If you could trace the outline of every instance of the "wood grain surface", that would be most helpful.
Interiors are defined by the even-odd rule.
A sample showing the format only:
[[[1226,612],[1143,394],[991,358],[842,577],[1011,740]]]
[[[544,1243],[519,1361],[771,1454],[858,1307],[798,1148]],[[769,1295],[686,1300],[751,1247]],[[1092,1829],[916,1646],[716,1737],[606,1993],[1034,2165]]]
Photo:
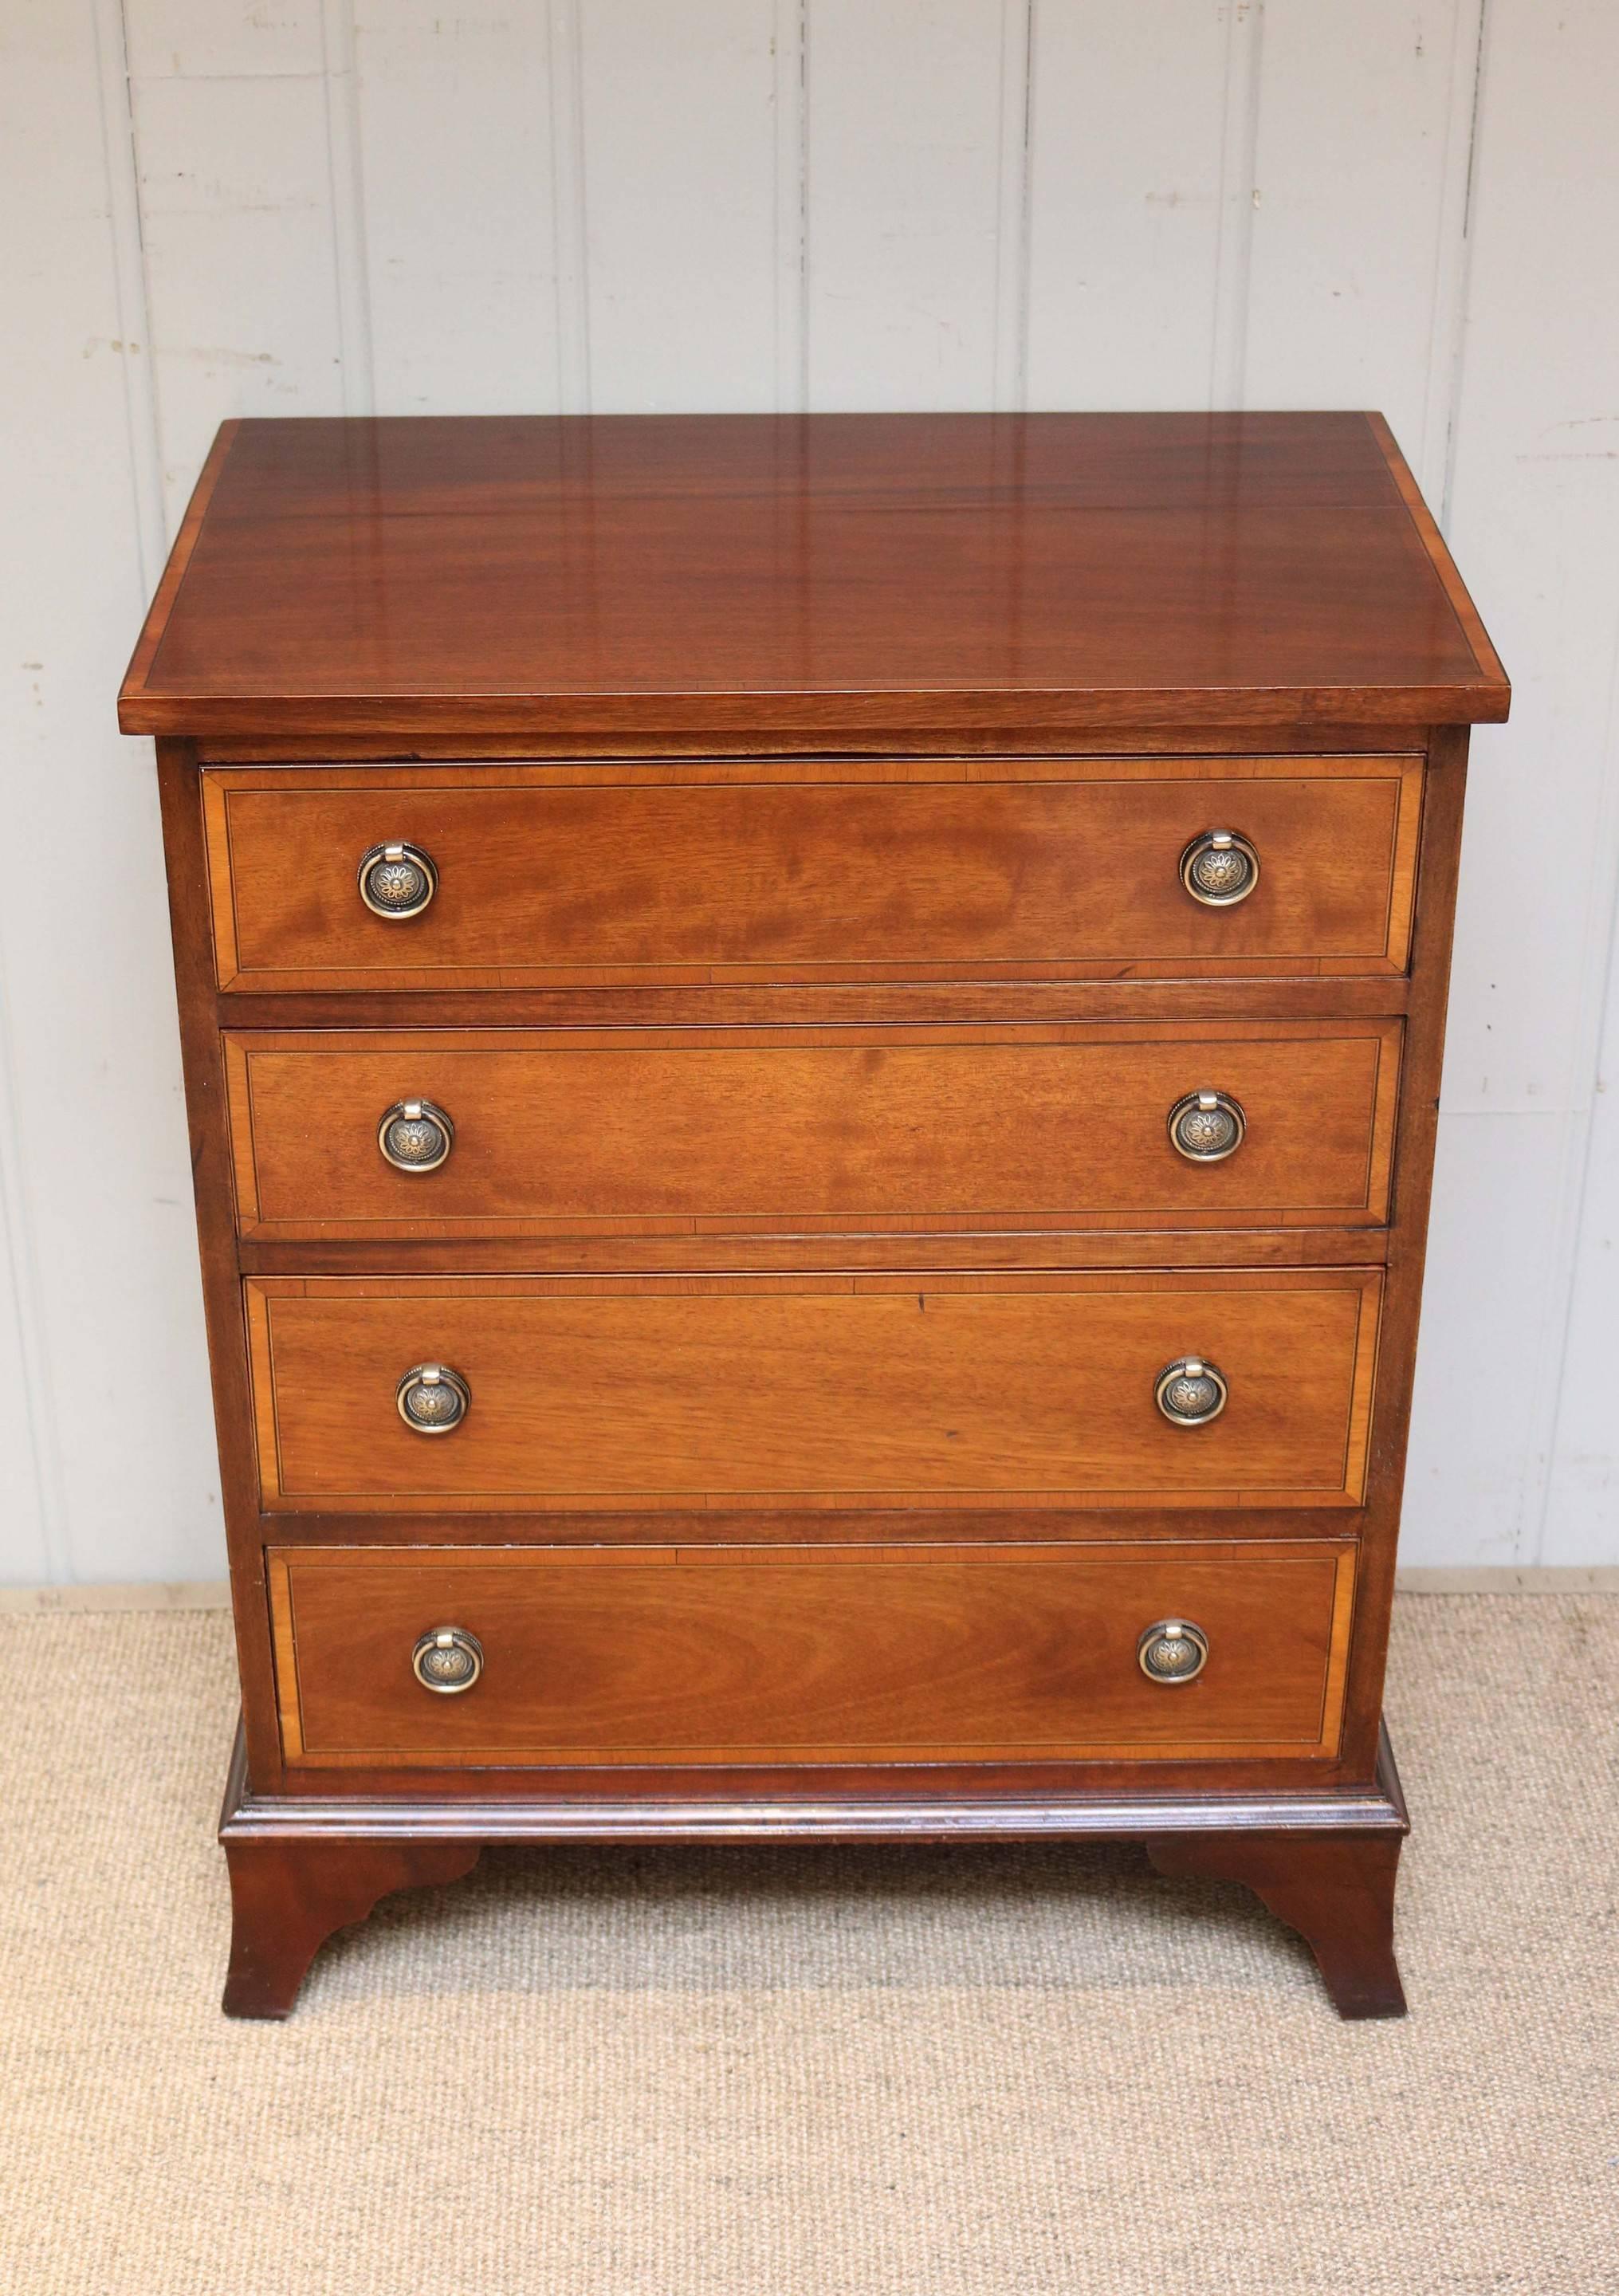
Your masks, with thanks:
[[[1396,480],[1397,457],[1361,414],[528,417],[240,422],[225,445],[185,575],[145,631],[119,703],[125,731],[195,734],[286,731],[777,726],[822,718],[848,726],[1001,724],[1481,720],[1506,715],[1507,683],[1458,617],[1443,544],[1415,527]]]
[[[1386,758],[1098,758],[722,764],[220,769],[204,780],[219,985],[240,991],[684,984],[1313,972],[1379,974],[1404,968],[1419,820],[1421,759]],[[1178,870],[1187,844],[1214,826],[1246,834],[1261,856],[1260,882],[1239,906],[1210,909],[1186,894]],[[399,840],[423,847],[437,866],[438,891],[418,918],[378,918],[359,898],[356,872],[371,847]]]
[[[637,1031],[319,1031],[228,1036],[225,1042],[241,1233],[265,1241],[600,1234],[887,1233],[1114,1226],[1245,1227],[1374,1225],[1386,1218],[1399,1062],[1400,1023],[1382,1021],[1044,1028]],[[1243,1144],[1224,1160],[1199,1165],[1174,1150],[1165,1119],[1183,1095],[1207,1087],[1232,1096],[1247,1119]],[[454,1120],[453,1152],[432,1171],[400,1172],[379,1149],[378,1125],[390,1105],[429,1100]]]
[[[1099,1547],[552,1550],[275,1549],[269,1557],[283,1734],[290,1760],[320,1765],[509,1761],[656,1763],[1191,1758],[1331,1755],[1337,1743],[1353,1576],[1353,1542],[1321,1542],[1244,1551],[1198,1544],[1149,1551]],[[423,1690],[410,1669],[417,1636],[454,1624],[482,1644],[486,1671],[470,1691],[450,1697]],[[1209,1662],[1192,1682],[1149,1681],[1137,1662],[1137,1637],[1161,1619],[1189,1618],[1208,1636]]]
[[[258,1278],[246,1286],[262,1494],[266,1508],[535,1509],[1038,1504],[1349,1506],[1361,1496],[1382,1278],[1374,1269],[1237,1275],[625,1279]],[[450,1364],[471,1386],[472,1409],[447,1436],[424,1437],[404,1426],[394,1400],[401,1374],[424,1360]],[[1231,1401],[1206,1427],[1171,1426],[1153,1399],[1158,1373],[1182,1355],[1206,1356],[1230,1380]]]

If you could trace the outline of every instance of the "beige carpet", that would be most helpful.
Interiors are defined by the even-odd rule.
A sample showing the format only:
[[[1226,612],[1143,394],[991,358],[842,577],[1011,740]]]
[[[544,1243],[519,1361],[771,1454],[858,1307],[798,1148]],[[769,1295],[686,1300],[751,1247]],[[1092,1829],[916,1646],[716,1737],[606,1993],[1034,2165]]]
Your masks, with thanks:
[[[1239,1891],[1158,1881],[1131,1849],[497,1851],[469,1884],[397,1899],[323,1952],[290,2024],[232,2025],[217,2010],[227,1931],[224,1866],[210,1837],[233,1708],[226,1622],[218,1615],[0,1617],[0,2282],[8,2296],[1039,2296],[1040,2292],[1183,2296],[1503,2296],[1619,2289],[1619,1927],[1615,1920],[1617,1602],[1593,1597],[1406,1597],[1399,1615],[1389,1710],[1418,1830],[1405,1861],[1399,1939],[1413,2014],[1402,2023],[1340,2026],[1301,1947]]]

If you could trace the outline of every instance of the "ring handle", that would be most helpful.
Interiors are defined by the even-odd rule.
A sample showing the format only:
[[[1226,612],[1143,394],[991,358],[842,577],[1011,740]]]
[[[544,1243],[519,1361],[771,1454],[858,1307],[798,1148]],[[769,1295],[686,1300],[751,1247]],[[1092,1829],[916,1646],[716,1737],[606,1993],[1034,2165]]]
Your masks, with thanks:
[[[1235,1153],[1244,1141],[1247,1127],[1246,1112],[1233,1096],[1216,1090],[1206,1088],[1183,1095],[1168,1112],[1167,1126],[1171,1144],[1185,1160],[1204,1164],[1222,1160]]]
[[[412,1100],[397,1103],[384,1112],[378,1128],[378,1145],[385,1160],[397,1170],[416,1173],[431,1171],[442,1166],[449,1155],[454,1141],[454,1125],[447,1112],[429,1100]]]
[[[1163,1619],[1146,1628],[1137,1640],[1137,1659],[1142,1673],[1156,1683],[1171,1685],[1192,1681],[1205,1669],[1209,1654],[1209,1641],[1202,1628],[1186,1620]]]
[[[396,1398],[399,1415],[412,1431],[429,1437],[446,1434],[462,1423],[470,1407],[470,1391],[465,1378],[449,1366],[436,1363],[422,1363],[405,1372],[397,1383]]]
[[[1229,1384],[1223,1374],[1206,1359],[1188,1356],[1167,1365],[1156,1382],[1155,1398],[1161,1413],[1173,1426],[1194,1427],[1208,1424],[1223,1412],[1229,1397]]]
[[[484,1671],[485,1660],[482,1646],[476,1636],[458,1626],[446,1626],[429,1630],[418,1638],[412,1654],[412,1671],[424,1688],[439,1695],[453,1695],[465,1693],[475,1685]]]
[[[1186,891],[1202,906],[1212,907],[1231,907],[1247,898],[1255,889],[1261,873],[1257,849],[1248,839],[1231,830],[1216,828],[1205,832],[1188,845],[1181,857],[1180,875]]]
[[[388,842],[373,846],[360,858],[356,882],[361,898],[372,913],[389,921],[407,920],[424,912],[437,890],[438,873],[431,857],[420,848],[406,842]]]

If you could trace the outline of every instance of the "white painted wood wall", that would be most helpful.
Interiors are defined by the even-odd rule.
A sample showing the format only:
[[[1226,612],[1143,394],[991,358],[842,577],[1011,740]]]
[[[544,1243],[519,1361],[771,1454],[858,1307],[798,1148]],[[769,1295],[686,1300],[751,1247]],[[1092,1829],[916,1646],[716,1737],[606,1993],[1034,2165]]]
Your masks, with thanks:
[[[1615,721],[1619,604],[1619,7],[1606,0],[0,0],[0,160],[5,436],[0,973],[0,1580],[210,1577],[223,1563],[150,753],[113,731],[113,693],[144,603],[214,426],[224,415],[652,408],[1381,406],[1435,505],[1517,685],[1514,724],[1476,736],[1405,1550],[1411,1562],[1619,1562],[1619,1388],[1611,1367],[1619,1187],[1619,988],[1614,972],[1619,833]]]

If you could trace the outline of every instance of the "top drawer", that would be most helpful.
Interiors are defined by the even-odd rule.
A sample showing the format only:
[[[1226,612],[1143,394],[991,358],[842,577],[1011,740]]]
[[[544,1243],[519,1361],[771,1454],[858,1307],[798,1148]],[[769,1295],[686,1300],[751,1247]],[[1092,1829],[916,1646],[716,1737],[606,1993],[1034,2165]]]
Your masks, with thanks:
[[[1394,973],[1406,963],[1420,805],[1419,757],[1351,758],[626,764],[215,769],[203,778],[218,982],[226,989],[285,991],[799,982]],[[357,872],[368,851],[394,843],[427,854],[437,882],[419,914],[378,915],[360,897]],[[1230,906],[1205,906],[1182,883],[1182,857],[1196,839],[1223,829],[1246,840],[1258,861],[1250,891]]]

